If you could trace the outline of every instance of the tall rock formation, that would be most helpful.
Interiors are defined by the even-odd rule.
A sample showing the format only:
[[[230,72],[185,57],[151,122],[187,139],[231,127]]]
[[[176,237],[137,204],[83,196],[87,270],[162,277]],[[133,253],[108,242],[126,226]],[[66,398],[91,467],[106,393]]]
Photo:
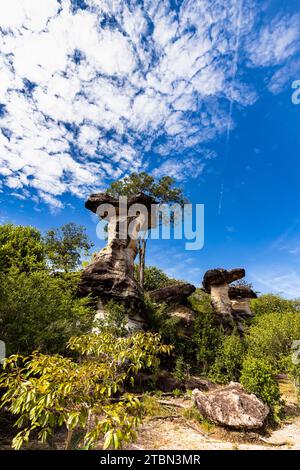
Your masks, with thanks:
[[[155,219],[151,213],[151,206],[157,202],[152,198],[142,193],[121,201],[105,193],[91,194],[85,204],[86,208],[97,214],[101,218],[108,221],[107,244],[100,252],[96,254],[90,264],[84,269],[79,286],[79,292],[83,295],[90,294],[99,299],[98,318],[103,314],[103,306],[109,299],[113,299],[124,304],[131,311],[136,311],[131,323],[144,323],[139,316],[142,304],[142,291],[134,276],[134,261],[137,254],[137,236],[141,229],[146,229],[155,226]],[[141,220],[142,214],[145,220]]]

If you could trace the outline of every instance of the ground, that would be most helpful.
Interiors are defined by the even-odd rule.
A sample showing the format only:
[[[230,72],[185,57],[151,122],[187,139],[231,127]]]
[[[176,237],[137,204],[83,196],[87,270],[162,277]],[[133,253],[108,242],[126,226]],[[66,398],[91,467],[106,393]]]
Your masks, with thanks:
[[[142,397],[147,413],[139,430],[139,434],[136,442],[126,446],[125,449],[138,450],[222,450],[265,450],[269,449],[282,450],[289,449],[300,450],[300,409],[295,391],[291,383],[286,380],[280,380],[281,392],[286,404],[286,417],[276,429],[270,427],[259,433],[230,431],[203,420],[199,421],[199,417],[191,405],[191,397],[189,393],[182,396],[175,396],[171,394],[166,394]],[[3,431],[0,436],[0,449],[10,449],[10,442],[13,434],[9,431],[6,435]],[[65,439],[65,431],[60,431],[55,437],[55,444],[58,449],[63,449],[63,443]],[[49,446],[33,441],[26,447],[32,449],[49,449]]]
[[[286,404],[286,417],[277,429],[268,428],[262,433],[247,432],[233,432],[217,426],[211,425],[205,421],[200,424],[198,420],[182,416],[182,406],[190,407],[190,397],[168,398],[169,403],[173,402],[174,406],[161,405],[168,410],[161,416],[146,417],[140,429],[137,442],[127,447],[133,449],[180,450],[260,450],[273,449],[280,450],[289,449],[300,450],[300,411],[296,394],[293,385],[286,380],[282,379],[280,385],[282,396]],[[150,414],[156,411],[153,405]],[[157,401],[167,401],[162,398]]]

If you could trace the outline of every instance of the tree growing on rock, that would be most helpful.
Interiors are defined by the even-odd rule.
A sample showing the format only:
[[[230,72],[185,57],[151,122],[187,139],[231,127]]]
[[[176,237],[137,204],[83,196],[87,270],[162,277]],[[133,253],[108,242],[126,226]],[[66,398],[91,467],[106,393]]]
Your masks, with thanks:
[[[152,197],[156,200],[158,204],[180,204],[182,207],[188,200],[185,198],[181,189],[175,186],[175,180],[169,176],[165,176],[157,180],[152,176],[144,172],[137,173],[135,172],[119,180],[112,182],[106,192],[113,197],[127,196],[127,197],[142,193]],[[147,233],[141,233],[140,235],[138,248],[139,260],[138,266],[139,276],[139,282],[142,288],[144,287],[145,260],[146,256]]]

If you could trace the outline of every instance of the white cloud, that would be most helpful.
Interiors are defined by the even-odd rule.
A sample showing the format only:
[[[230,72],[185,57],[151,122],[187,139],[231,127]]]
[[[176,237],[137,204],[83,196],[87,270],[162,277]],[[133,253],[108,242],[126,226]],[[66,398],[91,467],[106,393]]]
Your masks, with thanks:
[[[254,66],[272,66],[283,63],[283,62],[294,54],[299,51],[300,47],[300,28],[299,30],[300,15],[296,14],[293,16],[278,16],[271,21],[263,27],[261,29],[257,37],[255,33],[249,37],[247,47],[250,59]]]
[[[244,0],[242,11],[240,0],[217,0],[213,5],[207,0],[200,2],[185,0],[176,12],[167,1],[150,0],[135,5],[119,0],[85,0],[85,9],[80,8],[81,2],[69,1],[12,0],[0,3],[0,132],[0,173],[6,185],[24,192],[28,190],[56,208],[61,204],[60,197],[67,192],[82,197],[90,191],[103,187],[105,181],[147,166],[144,154],[151,151],[159,163],[154,171],[156,175],[170,174],[180,180],[197,176],[203,171],[206,160],[203,145],[235,126],[227,103],[247,106],[254,104],[258,94],[239,69],[245,61],[252,67],[277,66],[268,88],[277,93],[284,85],[282,75],[287,60],[298,50],[299,42],[298,16],[279,16],[257,30],[256,21],[262,11],[253,0]]]

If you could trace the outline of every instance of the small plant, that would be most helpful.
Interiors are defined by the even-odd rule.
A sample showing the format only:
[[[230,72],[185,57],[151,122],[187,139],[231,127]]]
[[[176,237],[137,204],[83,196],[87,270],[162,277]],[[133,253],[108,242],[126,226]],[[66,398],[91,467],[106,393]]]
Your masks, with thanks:
[[[183,356],[178,356],[175,363],[175,368],[173,374],[175,378],[181,382],[185,380],[189,375],[190,366],[187,364],[186,363]]]
[[[158,398],[159,397],[154,396],[146,395],[142,398],[141,402],[142,408],[142,412],[144,416],[152,417],[157,416],[166,416],[170,415],[170,409],[167,407],[159,403]]]
[[[193,406],[182,410],[182,416],[188,420],[190,420],[198,422],[201,426],[204,432],[208,433],[212,432],[215,427],[215,424],[204,417],[203,417],[195,406]]]

